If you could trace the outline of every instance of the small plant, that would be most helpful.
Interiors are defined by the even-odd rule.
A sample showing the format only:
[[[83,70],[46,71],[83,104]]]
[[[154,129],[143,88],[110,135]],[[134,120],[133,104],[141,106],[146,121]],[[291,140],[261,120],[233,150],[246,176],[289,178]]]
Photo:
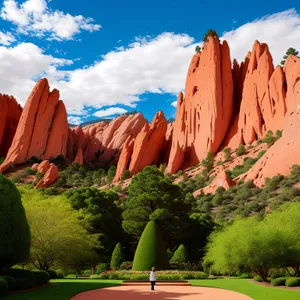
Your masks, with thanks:
[[[246,149],[244,145],[242,144],[240,144],[236,151],[236,155],[239,156],[244,155],[246,153]]]
[[[130,179],[130,175],[131,175],[129,170],[127,170],[129,169],[125,170],[123,174],[121,179],[124,180],[128,179],[129,177]]]
[[[231,160],[231,148],[227,148],[229,147],[226,148],[223,150],[224,154],[225,162],[227,162]]]

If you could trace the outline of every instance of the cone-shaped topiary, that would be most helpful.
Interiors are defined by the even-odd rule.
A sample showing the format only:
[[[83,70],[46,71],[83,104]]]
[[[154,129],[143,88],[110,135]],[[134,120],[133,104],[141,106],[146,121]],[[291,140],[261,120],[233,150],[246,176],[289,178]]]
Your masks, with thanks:
[[[120,243],[118,243],[115,247],[114,251],[113,251],[110,264],[111,269],[118,269],[123,262],[124,260],[124,253],[122,247]]]
[[[187,263],[188,261],[188,256],[187,251],[184,245],[182,243],[175,252],[170,262],[173,263]]]
[[[158,227],[154,221],[149,221],[142,234],[137,247],[134,258],[133,266],[132,270],[137,271],[141,271],[150,270],[153,266],[158,270],[165,270],[169,268],[168,255],[164,243],[163,239]]]
[[[30,231],[23,206],[21,200],[21,196],[15,185],[0,173],[0,270],[2,270],[18,263],[24,262],[28,259],[29,255],[31,241],[30,236]]]

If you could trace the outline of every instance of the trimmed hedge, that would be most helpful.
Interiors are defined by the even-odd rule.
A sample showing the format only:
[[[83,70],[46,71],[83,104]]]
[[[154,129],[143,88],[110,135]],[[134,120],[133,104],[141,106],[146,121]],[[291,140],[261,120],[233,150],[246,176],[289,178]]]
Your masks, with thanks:
[[[184,245],[182,243],[175,252],[172,258],[171,257],[170,263],[172,263],[183,264],[188,262],[188,254],[186,249]]]
[[[48,273],[44,271],[35,271],[33,272],[36,280],[36,284],[39,285],[43,285],[49,282],[50,277]]]
[[[263,282],[263,281],[261,277],[262,276],[257,275],[252,279],[255,281],[259,282]]]
[[[271,284],[274,286],[285,286],[286,282],[286,278],[284,277],[278,277],[280,278],[276,278],[271,280]]]
[[[0,279],[0,296],[6,295],[4,294],[9,290],[9,286],[6,280],[2,279]]]
[[[149,280],[149,276],[150,272],[148,271],[106,271],[108,272],[103,272],[98,278],[102,279],[117,280]],[[176,280],[199,279],[203,279],[208,278],[208,275],[203,272],[183,271],[157,271],[156,274],[157,280]]]
[[[34,273],[34,272],[28,270],[18,269],[10,269],[5,272],[7,274],[6,275],[14,277],[16,280],[16,289],[19,290],[24,290],[32,288],[36,286],[36,277]]]
[[[123,249],[121,243],[117,243],[114,250],[112,254],[110,265],[111,269],[116,269],[120,268],[120,266],[124,260],[124,254]]]
[[[295,287],[300,286],[300,278],[287,278],[285,284],[288,287]]]
[[[47,273],[49,274],[49,278],[52,279],[62,279],[64,278],[64,274],[60,271],[56,270],[48,270]]]
[[[7,282],[8,286],[8,291],[12,291],[16,289],[16,279],[14,277],[10,276],[5,276],[3,279]]]
[[[97,267],[97,269],[95,273],[95,274],[99,275],[103,272],[109,269],[108,265],[105,263],[100,263]]]

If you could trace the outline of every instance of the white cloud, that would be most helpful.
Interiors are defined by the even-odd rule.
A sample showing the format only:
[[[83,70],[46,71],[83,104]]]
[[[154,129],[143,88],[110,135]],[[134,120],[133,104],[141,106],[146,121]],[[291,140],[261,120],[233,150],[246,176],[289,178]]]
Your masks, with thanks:
[[[19,5],[16,0],[5,0],[1,12],[2,19],[9,21],[16,25],[19,33],[24,34],[31,34],[40,37],[46,37],[50,39],[61,40],[72,40],[76,34],[83,30],[91,32],[99,30],[101,26],[97,24],[93,24],[93,18],[86,18],[80,15],[76,16],[73,16],[57,10],[53,11],[47,6],[47,2],[44,0],[28,0]]]
[[[175,107],[176,109],[177,105],[177,101],[178,100],[174,101],[171,103],[171,106]]]
[[[58,88],[70,115],[84,116],[88,115],[87,108],[92,107],[99,109],[105,106],[115,106],[120,104],[133,107],[144,98],[144,93],[167,93],[175,95],[184,88],[187,70],[195,48],[196,43],[193,38],[185,34],[164,33],[155,37],[138,37],[132,44],[110,52],[103,56],[100,61],[96,61],[93,65],[73,70],[65,70],[64,65],[71,64],[72,61],[47,55],[36,45],[29,43],[20,44],[14,47],[0,47],[0,92],[14,95],[23,104],[38,78],[45,77],[49,79],[51,88]],[[279,63],[287,48],[292,47],[300,50],[300,17],[294,9],[262,18],[246,24],[232,31],[225,33],[222,37],[228,40],[231,50],[231,57],[237,57],[239,61],[243,60],[247,53],[252,47],[254,40],[257,39],[261,42],[267,42],[274,57],[274,64]]]
[[[68,118],[68,122],[69,124],[80,125],[81,123],[81,119],[80,117],[70,116]]]
[[[97,117],[104,117],[117,115],[122,114],[127,112],[127,110],[119,107],[112,107],[102,110],[100,110],[94,113],[93,115]]]
[[[9,32],[3,33],[5,32],[0,31],[0,44],[3,45],[7,46],[14,42],[16,40],[14,36]]]
[[[221,38],[228,41],[231,49],[231,57],[236,58],[239,62],[243,61],[248,51],[251,51],[254,41],[257,40],[268,44],[270,50],[273,57],[273,61],[275,65],[279,64],[288,47],[293,47],[300,50],[300,16],[294,8],[289,10],[264,17],[245,24],[234,30],[225,33]]]

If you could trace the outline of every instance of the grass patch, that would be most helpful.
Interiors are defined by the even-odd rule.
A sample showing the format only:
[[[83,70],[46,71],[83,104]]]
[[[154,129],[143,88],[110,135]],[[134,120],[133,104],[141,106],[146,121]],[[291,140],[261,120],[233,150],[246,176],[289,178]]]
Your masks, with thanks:
[[[195,286],[210,287],[220,288],[237,292],[243,294],[247,295],[255,300],[300,300],[300,291],[283,289],[279,288],[275,288],[263,286],[250,282],[246,279],[221,279],[207,280],[191,280],[190,283]]]
[[[56,279],[50,281],[52,285],[42,287],[36,290],[22,293],[11,294],[6,297],[7,299],[16,300],[30,300],[34,299],[53,300],[68,300],[72,297],[79,293],[90,290],[103,288],[116,286],[121,285],[121,281],[113,280],[98,280],[82,279],[84,280],[76,279]]]

